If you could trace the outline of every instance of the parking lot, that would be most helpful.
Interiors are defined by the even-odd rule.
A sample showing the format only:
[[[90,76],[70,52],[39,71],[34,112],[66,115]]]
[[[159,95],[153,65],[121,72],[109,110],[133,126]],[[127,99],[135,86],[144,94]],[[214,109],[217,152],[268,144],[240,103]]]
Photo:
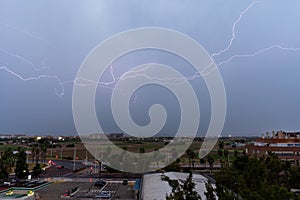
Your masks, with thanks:
[[[100,199],[94,197],[100,193],[100,191],[105,191],[110,193],[111,195],[111,199],[130,200],[134,199],[134,194],[131,185],[124,185],[123,186],[121,182],[108,182],[103,188],[94,186],[94,183],[86,182],[62,182],[60,183],[54,183],[42,189],[37,191],[39,195],[42,200],[46,200],[63,199],[61,196],[66,190],[70,190],[76,187],[80,190],[79,191],[74,197],[66,198],[69,199],[80,199],[84,200],[93,199]]]
[[[37,191],[37,192],[42,200],[52,200],[61,199],[61,195],[66,191],[64,190],[71,190],[71,189],[76,187],[80,189],[80,192],[84,191],[88,191],[88,190],[92,185],[92,183],[84,182],[63,182],[59,183],[54,183],[44,188]],[[70,199],[78,199],[75,197],[73,198],[67,198]]]

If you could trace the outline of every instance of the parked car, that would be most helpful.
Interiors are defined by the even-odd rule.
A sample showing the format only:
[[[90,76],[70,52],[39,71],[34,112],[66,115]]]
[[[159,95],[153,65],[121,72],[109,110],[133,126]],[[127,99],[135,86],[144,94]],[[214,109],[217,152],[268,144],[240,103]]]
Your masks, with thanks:
[[[103,180],[99,180],[97,181],[96,181],[94,185],[97,187],[102,187],[107,183]]]
[[[128,185],[128,180],[123,180],[122,185]]]
[[[70,192],[71,191],[67,190],[60,196],[63,197],[70,197]]]
[[[111,198],[111,194],[109,192],[103,191],[101,192],[97,195],[96,194],[95,198],[107,199],[110,199]]]

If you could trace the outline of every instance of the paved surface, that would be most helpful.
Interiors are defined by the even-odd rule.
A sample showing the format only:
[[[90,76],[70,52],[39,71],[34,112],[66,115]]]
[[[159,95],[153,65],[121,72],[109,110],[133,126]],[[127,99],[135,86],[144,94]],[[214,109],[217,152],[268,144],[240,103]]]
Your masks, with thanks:
[[[80,200],[78,199],[85,200],[89,200],[95,199],[97,198],[93,198],[102,190],[111,193],[112,199],[113,200],[130,200],[134,199],[134,193],[132,189],[132,186],[128,185],[124,185],[123,186],[121,182],[109,182],[102,188],[96,187],[92,185],[95,183],[86,181],[87,182],[70,182],[54,183],[50,185],[49,186],[39,190],[37,192],[42,200],[46,200],[67,199],[71,200],[73,199]],[[68,198],[61,198],[61,194],[63,194],[65,190],[70,190],[75,187],[76,187],[80,189],[80,190],[74,197]]]
[[[37,192],[42,200],[57,200],[62,199],[61,196],[64,192],[66,190],[70,190],[75,187],[79,188],[81,193],[83,192],[87,192],[90,187],[91,187],[93,183],[85,182],[86,183],[74,182],[65,182],[61,183],[54,183],[50,185],[49,186],[39,190]],[[67,198],[70,199],[78,199],[75,197],[73,198]]]
[[[134,196],[133,187],[128,185],[119,185],[119,187],[113,198],[113,199],[128,200],[134,199]]]
[[[48,168],[41,174],[40,178],[41,176],[41,178],[56,177],[65,177],[69,174],[72,174],[72,170],[67,168],[59,169],[55,166],[52,166]]]

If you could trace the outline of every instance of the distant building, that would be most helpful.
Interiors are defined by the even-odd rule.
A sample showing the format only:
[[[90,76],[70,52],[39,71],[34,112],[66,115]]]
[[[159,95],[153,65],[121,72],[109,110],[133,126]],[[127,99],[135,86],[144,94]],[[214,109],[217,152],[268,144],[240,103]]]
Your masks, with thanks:
[[[12,137],[12,135],[10,134],[0,134],[0,139],[11,139]]]
[[[122,133],[111,133],[107,135],[108,138],[112,140],[119,140],[124,138],[124,134]]]
[[[260,157],[269,153],[267,152],[271,152],[277,155],[280,159],[290,161],[292,164],[299,165],[300,155],[300,132],[290,132],[278,131],[276,134],[273,130],[272,137],[267,131],[266,135],[264,134],[263,133],[261,138],[257,138],[256,141],[250,144],[246,145],[245,150],[248,155],[253,156]]]

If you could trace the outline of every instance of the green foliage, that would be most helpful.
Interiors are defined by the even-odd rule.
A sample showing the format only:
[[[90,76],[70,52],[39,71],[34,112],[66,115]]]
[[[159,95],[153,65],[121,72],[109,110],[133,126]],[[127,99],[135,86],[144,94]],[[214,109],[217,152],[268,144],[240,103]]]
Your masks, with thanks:
[[[46,162],[47,148],[47,146],[45,145],[41,145],[41,160],[42,158],[43,162]]]
[[[164,170],[167,172],[174,171],[178,171],[176,172],[180,171],[179,165],[177,161],[174,161],[174,162],[165,167]]]
[[[224,149],[224,156],[227,157],[228,157],[229,153],[230,152],[226,149],[225,151]]]
[[[141,147],[139,150],[140,153],[145,153],[145,148]]]
[[[214,193],[214,188],[212,186],[210,181],[209,180],[206,184],[205,182],[206,192],[204,193],[206,197],[206,200],[216,200],[216,197]]]
[[[223,150],[219,149],[218,148],[218,152],[217,152],[220,157],[224,156],[223,155]]]
[[[11,148],[10,148],[6,150],[5,151],[2,156],[0,162],[0,178],[3,179],[7,179],[9,174],[12,172],[14,165],[15,161],[15,157]]]
[[[206,163],[206,159],[205,158],[201,158],[200,161],[201,164],[205,164]]]
[[[219,141],[218,145],[219,147],[219,149],[223,149],[225,145],[224,141]]]
[[[207,159],[207,162],[209,163],[211,170],[213,167],[213,165],[215,161],[213,157],[210,155],[208,155],[206,159]]]
[[[41,165],[38,163],[36,163],[33,169],[32,174],[34,178],[35,178],[39,177],[42,172]]]
[[[288,186],[291,188],[296,189],[300,189],[300,167],[291,167],[289,170],[289,174],[290,174],[288,182]]]
[[[190,149],[189,148],[186,152],[187,156],[188,156],[190,168],[192,166],[194,169],[194,160],[196,156],[195,152]]]
[[[28,176],[29,172],[28,167],[26,160],[26,154],[24,150],[22,150],[17,154],[17,158],[15,171],[16,177],[20,178],[21,179],[26,178],[24,177]]]
[[[201,200],[201,198],[199,194],[195,191],[195,184],[192,180],[192,174],[190,171],[190,173],[186,180],[182,180],[170,179],[168,176],[162,175],[161,179],[164,181],[168,182],[168,183],[172,189],[170,194],[166,196],[166,200]]]
[[[67,144],[66,147],[69,148],[74,148],[75,146],[75,144],[73,143],[69,143],[71,144]]]
[[[289,164],[281,162],[275,155],[271,154],[266,157],[260,158],[258,159],[245,156],[237,157],[235,161],[231,165],[224,168],[218,173],[216,175],[216,192],[220,200],[234,199],[253,200],[282,200],[297,199],[289,190],[295,186],[300,184],[300,172],[299,168],[290,168]]]

